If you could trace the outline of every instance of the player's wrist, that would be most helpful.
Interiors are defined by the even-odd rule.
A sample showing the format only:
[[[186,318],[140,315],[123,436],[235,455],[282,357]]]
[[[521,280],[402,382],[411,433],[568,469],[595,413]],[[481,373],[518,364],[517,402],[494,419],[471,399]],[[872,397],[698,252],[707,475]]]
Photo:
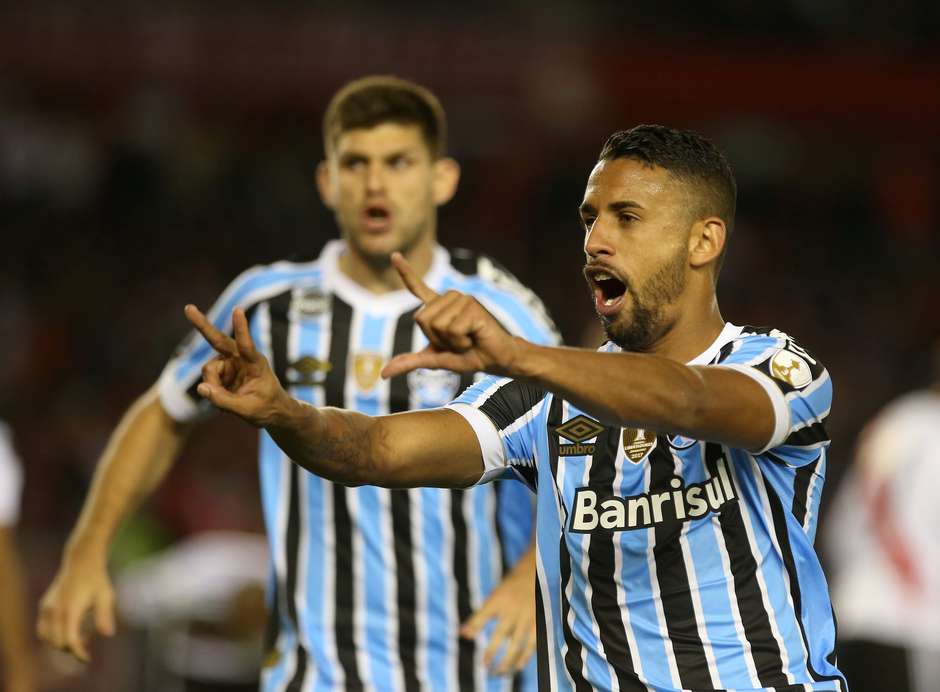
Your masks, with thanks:
[[[90,567],[95,568],[106,569],[109,549],[109,541],[104,535],[98,532],[86,532],[71,537],[67,543],[63,552],[63,567],[85,569]]]
[[[283,431],[296,431],[304,427],[305,421],[315,409],[301,401],[290,396],[283,388],[279,393],[269,416],[263,427]]]
[[[536,378],[540,369],[541,353],[542,347],[515,335],[511,340],[512,347],[506,351],[503,373],[498,373],[514,379],[531,379]]]

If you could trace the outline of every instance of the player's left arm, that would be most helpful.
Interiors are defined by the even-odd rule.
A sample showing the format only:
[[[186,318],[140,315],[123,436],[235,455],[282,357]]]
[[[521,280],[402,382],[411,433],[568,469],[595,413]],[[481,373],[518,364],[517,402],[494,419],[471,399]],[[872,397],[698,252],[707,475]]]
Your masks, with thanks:
[[[677,433],[691,438],[719,442],[734,447],[753,450],[763,449],[769,444],[776,428],[776,414],[767,390],[753,378],[733,369],[706,365],[690,366],[656,355],[623,353],[606,353],[577,349],[544,347],[520,342],[514,377],[536,382],[597,418],[601,423],[621,427],[638,427],[663,433]]]

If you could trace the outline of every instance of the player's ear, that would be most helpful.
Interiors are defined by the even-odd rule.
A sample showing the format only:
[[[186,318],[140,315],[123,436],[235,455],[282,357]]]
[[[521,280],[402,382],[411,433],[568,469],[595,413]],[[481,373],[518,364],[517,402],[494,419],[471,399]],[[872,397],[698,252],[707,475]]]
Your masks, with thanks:
[[[447,157],[443,157],[434,162],[433,181],[433,191],[434,201],[436,205],[440,206],[445,204],[451,200],[455,194],[460,175],[460,167],[455,159]]]
[[[709,217],[695,222],[692,227],[689,239],[689,262],[693,268],[700,268],[715,261],[720,257],[725,245],[727,234],[726,226],[723,220],[717,217]]]
[[[331,178],[328,161],[321,161],[317,166],[315,175],[316,183],[321,199],[325,206],[331,209],[334,209],[336,196],[335,187]]]

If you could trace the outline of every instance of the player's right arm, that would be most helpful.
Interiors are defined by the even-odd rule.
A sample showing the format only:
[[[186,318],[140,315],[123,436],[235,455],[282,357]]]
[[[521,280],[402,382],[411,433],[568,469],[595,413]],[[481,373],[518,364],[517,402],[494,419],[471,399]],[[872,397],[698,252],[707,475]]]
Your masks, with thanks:
[[[250,335],[244,312],[238,308],[233,313],[234,339],[218,330],[194,305],[186,307],[186,315],[219,355],[202,368],[203,382],[198,385],[197,392],[218,408],[235,414],[257,427],[263,427],[293,461],[319,476],[348,485],[378,485],[386,487],[467,487],[481,480],[484,464],[477,436],[468,422],[456,412],[445,409],[417,411],[374,417],[336,408],[317,408],[293,398],[281,386],[265,358],[256,349]]]
[[[167,414],[155,385],[131,406],[112,435],[95,472],[91,488],[76,524],[68,540],[58,572],[41,600],[37,629],[39,636],[53,646],[70,652],[83,661],[89,660],[87,643],[80,632],[85,615],[93,611],[96,628],[101,634],[110,635],[114,632],[114,591],[106,568],[110,544],[121,522],[162,480],[178,455],[189,426],[176,421]]]

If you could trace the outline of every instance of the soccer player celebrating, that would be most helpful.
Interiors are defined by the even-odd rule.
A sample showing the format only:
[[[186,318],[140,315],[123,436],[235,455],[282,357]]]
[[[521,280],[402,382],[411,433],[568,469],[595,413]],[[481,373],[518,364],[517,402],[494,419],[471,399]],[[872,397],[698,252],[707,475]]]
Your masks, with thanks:
[[[497,672],[510,672],[528,662],[535,647],[534,557],[531,495],[520,482],[469,490],[390,490],[372,486],[347,489],[298,470],[265,433],[259,443],[262,497],[273,565],[270,629],[262,684],[263,690],[509,690],[513,677],[488,677],[483,663],[493,663]],[[436,209],[453,197],[460,170],[445,154],[445,118],[437,99],[423,87],[391,77],[372,77],[349,83],[334,96],[324,118],[325,159],[316,172],[322,200],[334,211],[341,235],[312,263],[281,262],[245,271],[222,295],[209,316],[218,330],[230,331],[232,309],[236,306],[281,383],[293,396],[317,406],[341,407],[375,415],[444,405],[474,378],[423,368],[383,381],[379,372],[394,357],[427,343],[414,319],[421,302],[406,290],[389,257],[395,251],[403,253],[428,285],[442,292],[454,288],[475,295],[507,330],[538,343],[556,343],[556,331],[537,298],[486,257],[447,251],[436,243]],[[163,477],[182,444],[186,430],[206,406],[197,393],[201,368],[215,354],[194,332],[168,364],[156,385],[131,408],[109,443],[58,573],[42,602],[38,628],[44,640],[88,659],[79,624],[87,611],[94,610],[99,632],[112,632],[112,589],[106,570],[108,544],[123,515]],[[487,646],[476,646],[476,636],[495,619]],[[534,690],[534,662],[524,685]]]
[[[585,233],[585,278],[610,341],[598,352],[542,346],[507,333],[476,299],[456,291],[436,292],[402,256],[392,257],[405,282],[424,305],[415,318],[430,342],[423,350],[394,357],[382,373],[391,378],[422,367],[491,373],[446,408],[378,417],[309,405],[288,396],[253,343],[243,311],[234,311],[235,339],[222,334],[192,305],[185,312],[220,355],[206,366],[198,390],[214,404],[264,428],[296,464],[344,484],[463,487],[513,473],[537,489],[539,684],[540,690],[847,690],[834,662],[835,627],[824,576],[812,546],[828,443],[825,427],[831,404],[831,381],[822,364],[784,332],[726,324],[719,311],[714,288],[733,222],[736,192],[731,168],[713,144],[692,133],[644,125],[608,139],[589,178],[580,211]]]

